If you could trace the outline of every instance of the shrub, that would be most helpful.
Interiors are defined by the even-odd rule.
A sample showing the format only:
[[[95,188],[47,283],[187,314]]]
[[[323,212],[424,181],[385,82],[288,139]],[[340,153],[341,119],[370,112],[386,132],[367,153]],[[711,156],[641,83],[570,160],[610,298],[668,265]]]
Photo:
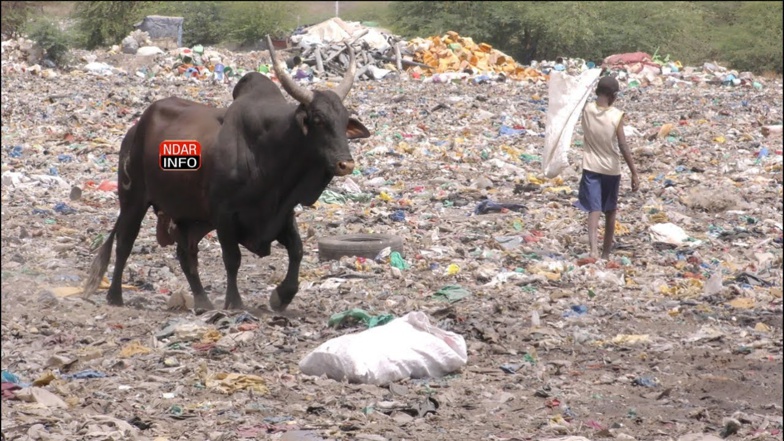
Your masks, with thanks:
[[[23,1],[0,1],[1,9],[0,16],[2,31],[3,35],[14,37],[18,36],[27,20],[30,10],[29,2]]]
[[[298,4],[289,2],[270,2],[232,2],[227,4],[226,29],[226,37],[231,40],[244,45],[255,45],[268,34],[274,37],[283,35],[294,29],[296,13]]]
[[[82,44],[90,49],[106,45],[117,44],[133,30],[133,24],[141,20],[146,14],[157,2],[141,1],[86,1],[77,3],[74,13],[77,22],[77,26],[83,39]]]
[[[219,43],[225,38],[225,32],[224,11],[227,3],[216,1],[175,1],[173,2],[162,2],[160,8],[156,8],[154,12],[162,15],[179,16],[184,17],[182,45],[189,47],[197,44],[212,45]]]
[[[39,18],[26,24],[25,29],[28,38],[36,42],[44,51],[46,57],[57,65],[62,66],[68,62],[68,56],[70,48],[73,42],[71,36],[60,28],[54,21],[44,18]]]

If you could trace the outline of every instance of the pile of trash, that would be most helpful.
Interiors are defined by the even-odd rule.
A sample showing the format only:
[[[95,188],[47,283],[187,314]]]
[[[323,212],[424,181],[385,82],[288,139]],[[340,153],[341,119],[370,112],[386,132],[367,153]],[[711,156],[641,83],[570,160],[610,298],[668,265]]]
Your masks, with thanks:
[[[45,51],[35,42],[29,39],[22,37],[2,41],[1,45],[2,57],[2,69],[3,73],[10,72],[28,73],[32,75],[37,75],[46,78],[53,78],[57,76],[54,63],[49,60],[44,58]]]
[[[301,29],[292,35],[291,40],[301,52],[295,64],[322,77],[329,76],[340,78],[348,65],[348,55],[345,51],[345,45],[350,44],[357,55],[357,78],[382,79],[392,72],[402,70],[402,63],[411,61],[402,59],[399,47],[400,38],[380,29],[366,26],[358,22],[346,22],[336,17],[318,24]],[[312,73],[308,78],[313,79]]]
[[[139,30],[135,30],[122,40],[121,47],[122,52],[126,54],[144,56],[150,56],[164,53],[164,51],[158,47],[153,45],[152,40],[147,32]],[[117,51],[116,45],[112,50]]]
[[[301,82],[316,83],[342,77],[348,64],[346,45],[350,45],[356,54],[358,78],[377,80],[404,77],[429,83],[449,83],[460,82],[477,84],[510,80],[531,84],[540,84],[548,81],[550,71],[565,71],[574,75],[597,66],[594,62],[576,58],[561,57],[555,60],[533,61],[530,66],[521,66],[512,57],[485,43],[475,43],[472,38],[450,31],[444,35],[406,40],[385,30],[359,22],[348,22],[336,17],[295,31],[289,40],[294,46],[280,51],[292,76]],[[233,54],[224,49],[218,50],[198,46],[161,49],[142,28],[154,29],[158,36],[167,35],[155,41],[180,41],[181,18],[151,16],[146,19],[118,45],[112,47],[108,55],[126,54],[146,59],[129,73],[147,79],[158,77],[196,82],[211,81],[232,85],[247,71],[257,71],[271,76],[268,53],[264,50]],[[767,81],[748,72],[738,72],[713,63],[705,63],[700,67],[685,66],[680,62],[641,52],[609,55],[598,67],[608,70],[630,89],[649,86],[680,88],[698,86],[702,84],[763,89]],[[58,74],[53,63],[42,59],[43,51],[31,40],[21,38],[2,42],[4,72],[26,72],[54,79]],[[123,68],[104,63],[85,67],[86,71],[105,75],[124,72]],[[89,64],[95,62],[95,57],[89,55],[80,57]]]
[[[703,83],[712,85],[752,87],[760,91],[764,86],[764,80],[755,78],[754,74],[750,72],[740,72],[726,68],[712,62],[706,62],[701,67],[685,66],[679,61],[670,61],[669,55],[662,60],[656,55],[652,56],[643,52],[610,55],[603,60],[602,68],[615,72],[619,79],[626,82],[629,88],[648,86],[687,87]]]
[[[416,68],[418,73],[430,76],[434,73],[452,73],[461,72],[485,74],[489,73],[499,74],[517,80],[544,81],[546,76],[534,68],[518,65],[513,58],[485,43],[476,43],[469,37],[464,37],[453,31],[449,31],[444,36],[433,36],[426,38],[415,38],[408,42],[408,48],[416,54],[414,60],[427,65],[427,69]]]
[[[566,167],[554,178],[543,174],[549,110],[557,108],[547,80],[476,82],[480,75],[436,85],[437,72],[419,81],[403,74],[397,82],[356,81],[345,102],[373,135],[351,143],[355,173],[334,179],[313,206],[295,208],[303,245],[299,292],[285,315],[267,312],[270,293],[288,270],[287,252],[277,245],[261,260],[244,249],[238,285],[249,311],[193,311],[193,297],[172,248],[157,244],[154,213],[146,214],[123,276],[124,308],[106,306],[107,276],[95,296],[83,300],[80,294],[90,263],[118,217],[117,174],[121,139],[153,101],[173,96],[223,108],[232,102],[231,85],[245,71],[269,69],[267,51],[236,53],[197,46],[148,57],[117,53],[76,51],[83,64],[49,78],[13,66],[28,66],[18,41],[2,45],[2,169],[2,432],[5,439],[58,441],[71,439],[161,441],[188,439],[239,440],[537,439],[657,439],[664,431],[672,440],[780,439],[784,428],[781,381],[782,349],[782,81],[770,78],[763,87],[625,87],[614,105],[625,112],[625,132],[640,177],[640,191],[631,193],[628,172],[623,168],[614,248],[608,260],[587,256],[586,214],[575,208],[584,140],[579,123],[571,134]],[[360,234],[381,234],[404,240],[373,257],[344,255],[336,259],[319,255],[321,239]],[[199,243],[201,282],[215,304],[222,306],[227,282],[219,241],[213,231]],[[565,58],[537,63],[534,69],[553,78],[590,67],[588,61]],[[320,80],[307,63],[289,67],[304,82]],[[342,42],[321,45],[325,60]],[[288,59],[303,52],[280,50]],[[225,81],[214,81],[222,64]],[[330,63],[343,63],[344,51]]]

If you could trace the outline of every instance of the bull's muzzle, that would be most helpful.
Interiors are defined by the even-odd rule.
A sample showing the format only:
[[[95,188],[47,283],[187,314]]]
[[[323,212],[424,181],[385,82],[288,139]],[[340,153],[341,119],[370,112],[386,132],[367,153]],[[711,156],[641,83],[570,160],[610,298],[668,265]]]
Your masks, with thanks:
[[[341,161],[336,164],[336,176],[345,176],[350,174],[354,171],[355,164],[353,160],[347,161]]]

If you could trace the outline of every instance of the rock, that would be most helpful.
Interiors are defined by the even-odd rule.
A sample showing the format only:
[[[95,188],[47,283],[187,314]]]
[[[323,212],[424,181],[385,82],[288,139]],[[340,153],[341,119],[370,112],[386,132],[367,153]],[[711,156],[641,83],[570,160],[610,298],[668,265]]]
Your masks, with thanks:
[[[315,433],[311,431],[299,430],[293,430],[284,433],[279,439],[281,441],[323,441],[324,439]]]
[[[544,439],[541,441],[591,441],[590,439],[580,436],[567,436],[566,437],[552,438]]]
[[[387,438],[384,437],[379,435],[367,434],[357,434],[354,439],[362,441],[387,441]]]
[[[73,363],[73,360],[62,356],[56,355],[52,355],[47,361],[45,365],[49,368],[58,369],[66,365]]]
[[[159,54],[163,54],[164,52],[163,50],[156,46],[145,46],[139,48],[136,53],[137,56],[150,56]]]
[[[15,394],[18,399],[29,402],[37,403],[49,408],[67,408],[68,406],[61,398],[45,389],[37,387],[31,387],[18,390]]]
[[[481,176],[474,181],[474,184],[475,188],[483,190],[493,188],[494,185],[492,181],[488,178],[484,176]]]
[[[136,54],[139,48],[139,44],[134,37],[129,35],[122,40],[122,52],[126,54]]]
[[[182,43],[181,38],[183,30],[184,17],[173,17],[165,16],[151,15],[144,18],[141,22],[134,24],[137,30],[133,32],[143,32],[149,39],[162,40],[167,40],[179,47]]]
[[[678,438],[677,441],[723,441],[722,439],[716,436],[708,434],[698,433],[689,433],[691,434],[684,435]]]
[[[167,301],[167,307],[174,310],[179,309],[185,309],[189,310],[194,308],[194,299],[190,292],[188,292],[184,289],[179,289],[172,294]]]
[[[727,417],[722,420],[722,424],[724,428],[722,432],[722,437],[726,438],[727,437],[733,435],[739,431],[741,426],[741,422],[736,419],[731,417]]]

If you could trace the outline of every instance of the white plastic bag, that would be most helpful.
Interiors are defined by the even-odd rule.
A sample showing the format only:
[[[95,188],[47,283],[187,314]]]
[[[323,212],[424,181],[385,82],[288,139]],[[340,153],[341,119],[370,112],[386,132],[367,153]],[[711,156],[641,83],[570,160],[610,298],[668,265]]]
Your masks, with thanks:
[[[299,364],[300,369],[305,375],[319,376],[324,375],[336,381],[348,380],[353,383],[359,383],[381,385],[407,378],[438,378],[460,369],[467,363],[467,351],[464,338],[458,334],[442,330],[430,324],[427,316],[421,312],[412,312],[385,325],[335,338],[325,342],[301,360]]]
[[[545,140],[542,163],[544,176],[548,178],[553,178],[559,175],[568,165],[568,154],[574,129],[579,118],[584,105],[601,73],[601,69],[590,69],[583,72],[578,76],[572,76],[559,71],[551,71],[548,88],[548,107],[546,118]]]
[[[678,246],[686,245],[692,247],[700,245],[703,241],[695,240],[690,240],[690,236],[680,227],[671,223],[659,223],[649,227],[652,242],[663,243]]]

